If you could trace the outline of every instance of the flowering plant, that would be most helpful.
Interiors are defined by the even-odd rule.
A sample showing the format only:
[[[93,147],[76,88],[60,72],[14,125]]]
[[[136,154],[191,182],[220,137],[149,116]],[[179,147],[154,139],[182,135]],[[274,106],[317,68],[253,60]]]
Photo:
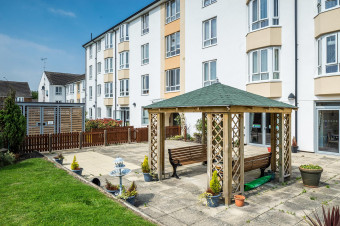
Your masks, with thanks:
[[[90,120],[86,121],[85,126],[85,130],[87,131],[91,131],[91,129],[107,129],[112,128],[119,127],[122,125],[122,121],[114,120],[115,119],[104,118],[106,119],[102,119]]]

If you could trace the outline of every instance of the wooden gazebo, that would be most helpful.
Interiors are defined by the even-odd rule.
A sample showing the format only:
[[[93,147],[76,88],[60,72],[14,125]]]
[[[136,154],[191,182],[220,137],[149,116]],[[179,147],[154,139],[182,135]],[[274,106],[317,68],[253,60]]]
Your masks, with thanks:
[[[158,102],[145,107],[149,113],[149,164],[153,172],[158,174],[159,180],[161,180],[164,174],[165,124],[165,113],[173,113],[202,112],[202,123],[204,126],[207,119],[207,169],[208,181],[210,180],[214,171],[218,172],[226,204],[230,204],[234,194],[244,194],[244,113],[271,113],[271,148],[272,154],[271,163],[271,167],[274,172],[278,171],[280,180],[282,182],[291,175],[291,114],[293,109],[296,110],[295,106],[280,102],[244,91],[220,83],[216,83],[209,86],[198,89],[173,98]]]

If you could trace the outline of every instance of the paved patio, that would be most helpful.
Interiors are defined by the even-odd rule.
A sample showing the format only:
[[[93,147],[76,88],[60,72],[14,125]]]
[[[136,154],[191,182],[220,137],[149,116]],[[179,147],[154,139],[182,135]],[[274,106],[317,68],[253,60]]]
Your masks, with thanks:
[[[94,177],[99,177],[103,185],[107,179],[118,185],[118,179],[107,175],[114,168],[113,161],[118,156],[124,158],[127,167],[133,171],[123,179],[123,184],[128,185],[133,181],[137,183],[139,193],[136,205],[140,210],[165,225],[284,225],[307,225],[304,220],[305,214],[311,214],[313,210],[320,213],[322,204],[328,207],[340,204],[340,177],[339,173],[340,163],[340,157],[321,155],[311,153],[302,153],[292,154],[292,171],[291,180],[281,185],[278,181],[268,183],[254,190],[246,192],[246,203],[244,207],[240,208],[233,205],[227,207],[222,200],[218,208],[210,208],[199,202],[198,195],[205,191],[207,182],[206,166],[199,164],[179,167],[178,173],[181,179],[170,178],[172,168],[169,162],[167,152],[165,158],[166,179],[160,182],[145,183],[142,175],[140,165],[148,151],[148,143],[138,144],[134,143],[104,147],[94,147],[81,150],[75,149],[61,152],[65,155],[64,166],[69,168],[75,154],[80,166],[84,168],[83,175],[89,180]],[[322,182],[319,188],[312,189],[303,186],[298,166],[307,163],[318,164],[324,168],[321,180]],[[247,145],[245,149],[245,157],[256,155],[267,152],[266,148]],[[171,148],[195,145],[189,142],[166,140],[165,149]],[[255,170],[245,174],[245,182],[252,181],[260,175],[260,170]],[[50,157],[56,155],[51,153]]]

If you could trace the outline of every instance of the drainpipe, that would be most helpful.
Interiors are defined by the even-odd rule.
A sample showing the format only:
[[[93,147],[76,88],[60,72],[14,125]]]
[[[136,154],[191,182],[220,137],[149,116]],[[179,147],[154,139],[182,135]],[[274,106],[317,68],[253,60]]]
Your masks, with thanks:
[[[95,68],[94,66],[95,70],[95,85],[94,89],[93,89],[95,93],[94,92],[95,96],[95,119],[97,119],[97,74],[98,70],[97,65],[97,42],[95,42]]]
[[[299,1],[295,0],[295,105],[297,108],[298,104],[298,2]],[[298,113],[299,112],[295,111],[295,137],[298,142]]]
[[[88,107],[87,104],[88,106],[87,95],[87,50],[84,46],[85,52],[85,113]],[[85,130],[85,126],[84,124],[83,131]],[[86,115],[84,115],[84,118],[86,118]]]
[[[114,46],[115,60],[115,83],[114,81],[115,86],[115,90],[114,97],[115,99],[114,104],[115,118],[116,120],[117,108],[117,45],[116,30],[114,30],[115,48]]]

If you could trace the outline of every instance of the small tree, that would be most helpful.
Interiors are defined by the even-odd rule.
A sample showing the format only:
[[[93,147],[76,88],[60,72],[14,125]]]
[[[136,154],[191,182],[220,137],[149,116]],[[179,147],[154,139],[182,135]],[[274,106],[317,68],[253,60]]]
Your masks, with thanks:
[[[75,155],[73,161],[71,165],[71,170],[79,170],[79,164],[76,159],[76,157]]]
[[[24,140],[26,133],[26,118],[22,114],[20,107],[15,103],[15,91],[11,89],[8,96],[5,100],[4,108],[0,112],[0,138],[3,142],[7,144],[10,151],[16,154],[19,150],[19,147]]]
[[[142,172],[145,173],[150,173],[150,169],[148,161],[148,157],[146,155],[142,164]]]
[[[220,184],[218,180],[217,171],[214,171],[212,177],[211,181],[210,182],[210,188],[211,190],[215,195],[220,193],[221,188]]]

